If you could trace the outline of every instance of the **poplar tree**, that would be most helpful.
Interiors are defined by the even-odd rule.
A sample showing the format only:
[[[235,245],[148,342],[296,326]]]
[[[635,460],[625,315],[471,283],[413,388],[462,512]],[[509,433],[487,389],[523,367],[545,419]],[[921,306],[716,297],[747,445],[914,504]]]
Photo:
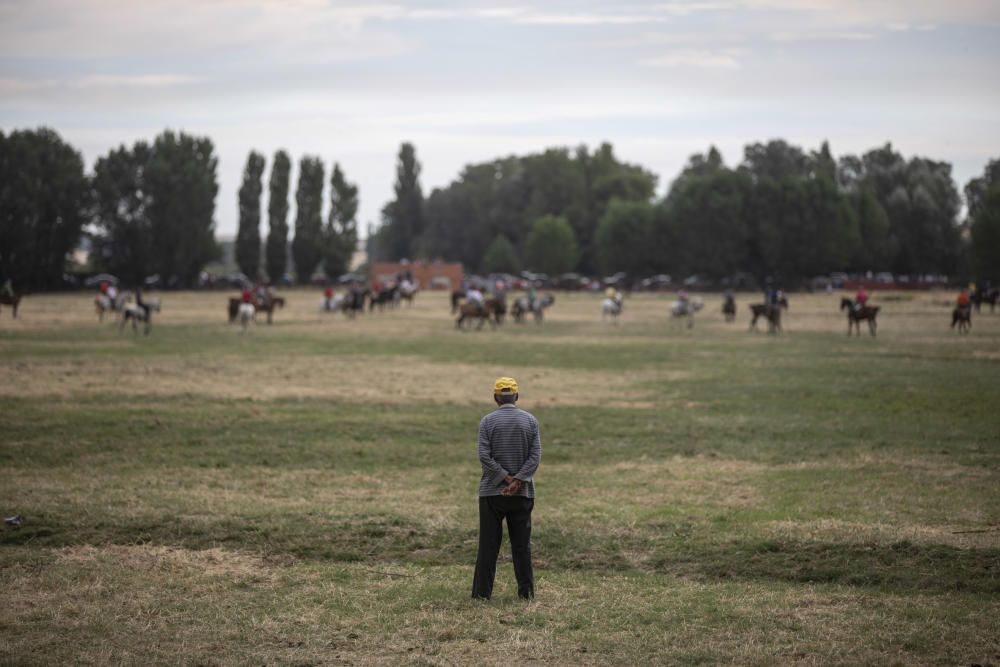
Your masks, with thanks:
[[[268,209],[269,231],[265,248],[267,274],[272,282],[280,280],[286,272],[287,264],[288,211],[289,179],[291,163],[288,154],[283,150],[278,150],[274,158],[269,183],[269,196]]]
[[[244,171],[242,184],[238,193],[239,207],[239,224],[235,247],[236,261],[242,272],[252,280],[256,280],[260,274],[261,244],[260,230],[262,177],[265,166],[265,157],[254,151],[250,151]]]
[[[321,258],[322,220],[321,214],[324,171],[322,161],[316,157],[303,156],[299,164],[299,177],[296,195],[296,207],[295,235],[292,245],[292,251],[297,279],[302,285],[308,283]]]

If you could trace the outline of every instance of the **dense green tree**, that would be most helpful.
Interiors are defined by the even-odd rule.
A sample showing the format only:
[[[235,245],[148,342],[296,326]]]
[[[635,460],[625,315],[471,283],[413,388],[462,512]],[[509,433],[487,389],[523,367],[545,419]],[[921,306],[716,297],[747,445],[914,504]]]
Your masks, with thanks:
[[[746,220],[753,185],[748,173],[720,169],[705,176],[686,176],[680,185],[672,190],[666,202],[669,224],[674,230],[680,251],[675,267],[684,274],[701,273],[713,278],[721,278],[742,271],[747,264],[749,230]]]
[[[536,220],[527,239],[525,251],[526,263],[530,269],[554,275],[570,271],[575,268],[579,259],[579,252],[573,228],[565,218],[554,216],[545,216]]]
[[[331,188],[331,205],[327,222],[324,227],[322,242],[324,272],[331,278],[335,278],[347,272],[353,255],[356,249],[358,239],[356,218],[359,205],[358,186],[347,181],[339,165],[334,163],[330,182]]]
[[[655,220],[658,213],[657,207],[650,202],[613,199],[607,207],[595,232],[595,244],[598,266],[604,274],[609,275],[622,271],[634,277],[653,272],[669,264],[664,253],[655,253],[657,236]]]
[[[860,271],[879,271],[891,266],[898,250],[895,238],[892,234],[891,224],[887,214],[870,187],[865,186],[856,193],[848,195],[851,204],[855,208],[860,238],[855,256],[851,263],[851,268]]]
[[[217,163],[212,142],[207,138],[165,131],[155,139],[149,161],[144,170],[144,181],[150,197],[148,209],[154,252],[150,268],[152,273],[158,273],[170,286],[191,286],[195,284],[204,265],[220,254],[214,238],[214,217],[215,199],[218,189],[216,173]]]
[[[266,242],[265,255],[267,273],[271,281],[278,281],[285,275],[287,267],[288,241],[288,223],[290,175],[291,163],[289,156],[284,150],[277,150],[273,161],[269,183],[269,200],[268,204],[269,230]]]
[[[308,284],[322,257],[322,219],[321,215],[324,180],[324,170],[322,162],[318,157],[303,156],[299,163],[299,179],[296,194],[296,208],[295,235],[292,245],[292,251],[297,279],[300,284]]]
[[[387,204],[382,211],[383,229],[380,233],[381,251],[388,259],[395,260],[413,257],[418,249],[424,227],[424,200],[419,180],[421,167],[416,157],[415,149],[411,143],[403,143],[399,151],[396,168],[395,199]]]
[[[496,273],[516,273],[521,269],[516,250],[511,241],[501,234],[496,237],[485,252],[482,263],[482,271],[487,274]]]
[[[130,148],[121,145],[96,161],[92,183],[94,202],[94,224],[97,231],[94,237],[91,258],[96,267],[120,277],[127,282],[138,283],[149,273],[154,253],[151,221],[148,215],[151,193],[145,183],[145,169],[150,160],[152,150],[148,143],[140,141]]]
[[[265,163],[264,157],[255,151],[250,151],[244,171],[242,184],[238,193],[239,209],[239,224],[235,247],[236,260],[242,272],[252,280],[256,280],[260,272],[261,242],[260,230],[262,179]]]
[[[983,194],[979,194],[975,203],[975,212],[970,221],[970,249],[973,261],[973,268],[977,278],[991,280],[995,285],[1000,283],[1000,182],[996,182]],[[992,174],[996,174],[997,161],[991,161],[982,180],[989,181]]]
[[[1000,184],[1000,159],[989,160],[982,176],[970,180],[965,189],[968,217],[971,221],[977,216],[987,196],[992,189]]]
[[[73,250],[79,239],[89,203],[89,189],[80,154],[52,130],[43,129],[15,131],[6,136],[0,131],[0,279],[10,278],[18,288],[41,288],[59,286],[65,267],[67,254]]]

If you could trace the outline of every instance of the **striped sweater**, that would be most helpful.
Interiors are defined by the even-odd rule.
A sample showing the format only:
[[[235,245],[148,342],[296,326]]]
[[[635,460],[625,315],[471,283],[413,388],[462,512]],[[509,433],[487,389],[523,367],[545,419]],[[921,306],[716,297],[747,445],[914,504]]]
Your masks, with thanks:
[[[478,442],[478,452],[483,472],[479,487],[479,497],[499,495],[506,485],[504,480],[509,475],[522,481],[523,485],[517,495],[534,499],[533,476],[539,466],[541,455],[541,442],[538,423],[535,417],[511,404],[506,404],[487,415],[480,422]]]

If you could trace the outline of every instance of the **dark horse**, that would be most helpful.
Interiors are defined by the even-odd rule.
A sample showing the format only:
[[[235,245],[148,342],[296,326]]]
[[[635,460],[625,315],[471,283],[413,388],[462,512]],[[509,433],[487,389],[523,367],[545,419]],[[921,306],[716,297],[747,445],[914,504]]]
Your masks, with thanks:
[[[971,301],[975,308],[977,314],[980,313],[980,308],[983,303],[989,304],[991,314],[994,313],[1000,294],[1000,288],[992,288],[984,291],[978,289],[971,297]]]
[[[461,304],[458,309],[459,313],[459,317],[456,321],[456,327],[462,329],[466,320],[470,321],[475,318],[479,318],[479,323],[476,330],[481,329],[486,321],[489,321],[494,330],[500,322],[502,316],[500,303],[494,297],[485,299],[482,308],[475,304],[466,302]],[[503,307],[504,313],[507,308]]]
[[[13,319],[17,317],[17,312],[19,303],[23,295],[16,292],[10,294],[6,293],[0,294],[0,304],[10,305],[12,308]]]
[[[386,305],[393,309],[397,304],[397,300],[399,292],[398,284],[393,286],[384,288],[379,292],[370,294],[369,308],[369,312],[373,311],[377,305],[380,311],[385,309]]]
[[[789,309],[787,298],[781,297],[776,304],[754,304],[750,305],[750,309],[752,316],[752,320],[750,324],[750,330],[757,330],[756,324],[759,317],[764,317],[768,322],[768,329],[769,333],[776,333],[782,331],[781,322],[781,311]]]
[[[957,327],[959,333],[968,333],[971,328],[971,306],[958,306],[953,311],[951,329]]]
[[[451,295],[451,313],[454,314],[458,312],[460,301],[465,298],[466,294],[466,290],[459,289],[453,291]]]
[[[736,311],[736,306],[734,298],[731,296],[726,297],[722,306],[722,311],[726,322],[731,322],[735,319]]]
[[[286,304],[284,297],[272,297],[266,304],[255,296],[251,302],[254,306],[257,312],[265,312],[267,315],[267,323],[272,325],[273,315],[273,311],[277,308],[283,308]],[[228,312],[229,322],[233,323],[236,319],[242,299],[238,297],[232,297],[229,299]]]
[[[862,320],[867,321],[870,333],[873,338],[876,334],[877,324],[876,320],[880,307],[876,306],[874,307],[865,305],[858,308],[855,307],[855,303],[849,298],[843,296],[839,310],[847,310],[848,326],[848,335],[851,335],[852,329],[856,328],[858,337],[860,334],[860,324]]]
[[[354,319],[358,313],[363,314],[366,300],[370,294],[370,290],[366,288],[356,287],[352,287],[345,296],[342,306],[343,311],[348,318]]]

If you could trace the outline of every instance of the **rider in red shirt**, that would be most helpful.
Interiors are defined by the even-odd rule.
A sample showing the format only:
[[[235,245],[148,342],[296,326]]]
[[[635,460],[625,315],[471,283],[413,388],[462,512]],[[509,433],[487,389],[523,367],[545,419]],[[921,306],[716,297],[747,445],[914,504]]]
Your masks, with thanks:
[[[855,307],[859,310],[865,307],[868,299],[868,295],[863,286],[860,286],[856,295],[855,300]]]
[[[253,303],[253,292],[249,287],[245,287],[242,292],[242,303]]]

